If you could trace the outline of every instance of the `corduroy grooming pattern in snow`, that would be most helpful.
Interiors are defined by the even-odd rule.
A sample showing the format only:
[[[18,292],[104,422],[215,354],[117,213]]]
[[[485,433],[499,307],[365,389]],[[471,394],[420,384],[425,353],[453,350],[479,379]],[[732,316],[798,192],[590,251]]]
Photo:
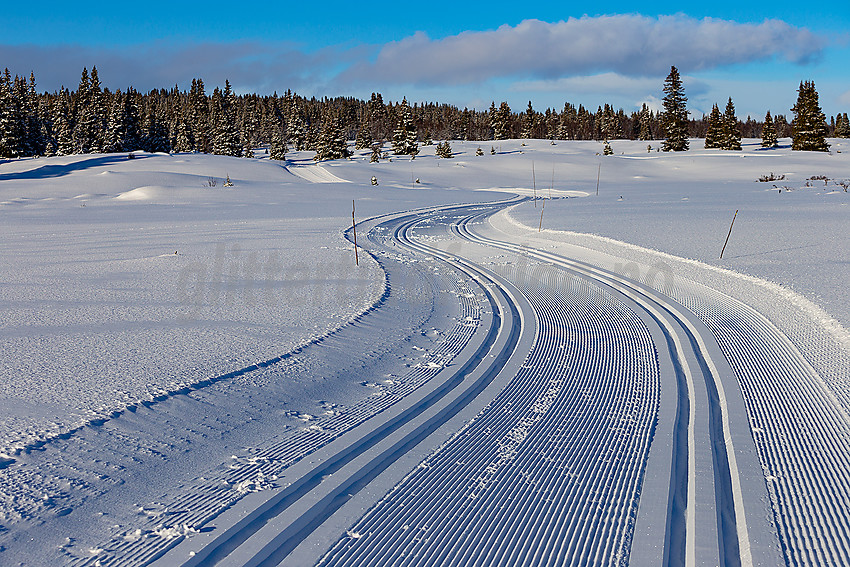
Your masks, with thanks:
[[[736,301],[716,293],[713,307],[695,302],[692,308],[713,332],[739,379],[774,512],[774,521],[788,565],[835,566],[850,564],[850,432],[850,418],[841,403],[788,339],[764,317]]]
[[[619,300],[592,283],[552,270],[543,270],[543,280],[519,287],[535,308],[540,326],[534,347],[522,369],[505,390],[476,419],[408,477],[348,532],[321,561],[320,565],[552,565],[617,564],[627,559],[643,474],[655,426],[660,388],[654,344],[643,322]],[[508,265],[501,274],[510,280],[528,279]]]

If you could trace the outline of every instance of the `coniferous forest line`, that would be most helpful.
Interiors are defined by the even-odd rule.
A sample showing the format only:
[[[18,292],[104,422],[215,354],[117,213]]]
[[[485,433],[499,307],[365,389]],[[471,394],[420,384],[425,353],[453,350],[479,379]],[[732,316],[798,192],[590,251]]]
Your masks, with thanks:
[[[535,110],[530,102],[524,111],[513,111],[505,101],[486,110],[474,110],[436,103],[385,102],[378,92],[368,100],[345,97],[306,98],[290,91],[269,96],[235,94],[228,81],[208,94],[203,80],[194,78],[189,91],[158,89],[142,94],[131,88],[113,91],[102,87],[96,68],[84,69],[76,92],[64,88],[52,93],[37,93],[36,78],[12,77],[7,68],[0,78],[0,157],[6,158],[134,151],[165,152],[195,152],[252,157],[256,148],[268,145],[272,159],[283,159],[288,149],[316,151],[316,159],[331,159],[348,156],[348,140],[360,149],[391,143],[396,153],[416,153],[417,142],[428,144],[433,140],[487,141],[516,138],[562,140],[669,139],[672,110],[657,113],[644,106],[640,111],[628,113],[605,103],[594,111],[567,102],[562,109]],[[824,137],[850,137],[850,124],[846,113],[832,117],[828,125],[818,105],[813,83],[802,83],[791,123],[784,114],[767,114],[763,120],[738,120],[730,97],[722,114],[716,104],[709,115],[699,119],[687,118],[680,81],[675,95],[680,112],[678,136],[685,138],[706,138],[707,148],[740,149],[740,138],[762,138],[765,146],[775,145],[776,138],[794,137],[799,129]],[[794,149],[827,149],[815,143]],[[795,128],[794,120],[807,126]]]

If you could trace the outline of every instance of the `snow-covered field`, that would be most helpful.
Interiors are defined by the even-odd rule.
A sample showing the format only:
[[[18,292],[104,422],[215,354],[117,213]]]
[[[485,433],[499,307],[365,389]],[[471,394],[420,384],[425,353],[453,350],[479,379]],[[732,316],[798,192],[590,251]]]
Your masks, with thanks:
[[[0,162],[2,352],[0,363],[0,563],[13,565],[190,563],[255,564],[412,564],[492,557],[502,564],[597,561],[676,564],[679,552],[690,563],[785,559],[790,564],[824,564],[848,560],[847,525],[850,384],[848,200],[850,153],[846,141],[832,140],[831,154],[765,150],[749,139],[741,152],[695,149],[679,154],[648,152],[645,142],[613,141],[614,156],[601,156],[601,142],[511,141],[494,143],[453,142],[454,159],[436,159],[431,149],[371,165],[366,151],[349,160],[313,164],[310,153],[292,154],[286,163],[198,155],[104,155]],[[681,361],[718,370],[691,382],[667,372]],[[703,485],[717,500],[674,490],[677,453],[690,492]],[[507,201],[514,193],[533,199],[485,207],[438,211],[447,204]],[[349,227],[355,200],[360,266],[354,265]],[[703,345],[667,349],[662,336]],[[666,505],[679,497],[688,511],[679,518]],[[718,259],[736,209],[739,213],[722,260]],[[690,421],[675,400],[690,399]],[[650,509],[669,519],[654,526]]]

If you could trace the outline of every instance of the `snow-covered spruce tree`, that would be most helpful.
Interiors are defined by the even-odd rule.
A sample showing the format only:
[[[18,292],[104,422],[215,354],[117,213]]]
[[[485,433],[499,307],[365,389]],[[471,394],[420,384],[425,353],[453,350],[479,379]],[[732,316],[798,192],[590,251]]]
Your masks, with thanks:
[[[72,105],[69,92],[61,86],[58,99],[54,105],[53,110],[53,119],[56,138],[57,152],[58,155],[70,155],[75,153],[75,149],[73,137]]]
[[[75,115],[73,136],[76,153],[97,153],[102,151],[104,143],[104,134],[103,119],[108,115],[104,105],[104,99],[96,69],[93,66],[91,77],[84,67],[80,83],[74,103],[74,111]]]
[[[319,161],[338,159],[342,159],[350,156],[345,137],[342,130],[338,116],[332,111],[328,111],[324,120],[323,126],[317,142],[316,153],[313,159]]]
[[[142,144],[144,149],[149,152],[156,153],[165,153],[170,151],[169,135],[163,109],[159,108],[153,99],[149,99],[143,123],[142,136]]]
[[[618,139],[623,137],[622,129],[618,115],[614,111],[612,106],[606,103],[602,109],[598,119],[600,130],[600,134],[603,140]]]
[[[218,87],[214,90],[211,102],[210,120],[212,128],[212,151],[214,155],[241,156],[243,150],[237,125],[236,99],[228,79],[223,92]]]
[[[367,124],[363,122],[358,129],[357,134],[355,140],[355,149],[361,150],[371,147],[372,143],[372,138]]]
[[[770,111],[767,111],[762,130],[762,141],[761,146],[765,148],[775,148],[778,144],[778,139],[774,123]]]
[[[436,153],[437,157],[449,159],[453,157],[452,149],[448,141],[445,141],[438,144],[436,148]]]
[[[735,111],[734,104],[730,96],[727,103],[723,117],[722,136],[721,148],[725,150],[741,150],[741,135],[738,126],[738,120]]]
[[[296,151],[301,151],[307,148],[308,144],[308,126],[301,108],[293,96],[289,111],[289,117],[287,127],[288,137]]]
[[[190,123],[193,129],[192,136],[194,142],[193,149],[195,151],[205,153],[211,151],[211,145],[209,127],[209,115],[210,109],[209,102],[206,96],[204,84],[201,79],[193,79],[188,97]]]
[[[19,101],[15,100],[12,81],[9,70],[5,69],[4,73],[0,77],[0,157],[12,158],[21,156],[24,142],[23,137],[24,133]]]
[[[286,138],[283,126],[280,126],[274,133],[270,143],[269,154],[269,158],[273,160],[277,160],[281,161],[285,160],[287,149]]]
[[[24,114],[27,148],[28,155],[39,156],[45,154],[47,142],[44,137],[41,122],[41,116],[39,110],[39,98],[36,92],[35,74],[31,72],[28,85],[22,77],[19,86]]]
[[[192,135],[192,129],[185,114],[185,110],[179,112],[178,116],[176,117],[175,132],[175,137],[173,147],[175,151],[184,153],[191,152],[194,146],[194,141]]]
[[[818,94],[813,81],[800,82],[797,102],[791,110],[795,115],[792,125],[792,150],[811,151],[829,151],[829,146],[825,139],[828,133],[825,116],[820,107]]]
[[[531,139],[533,136],[536,119],[535,111],[533,109],[531,101],[528,101],[528,106],[522,118],[522,130],[520,136],[523,139]]]
[[[417,142],[417,130],[414,123],[412,111],[409,106],[405,97],[397,109],[398,113],[398,120],[396,128],[393,134],[393,152],[397,155],[407,155],[414,156],[418,154],[419,150]]]
[[[662,143],[662,151],[685,151],[689,150],[688,129],[688,114],[686,105],[687,99],[684,94],[683,84],[678,71],[673,65],[669,74],[665,80],[663,90],[665,94],[663,101],[664,110],[661,117],[662,126],[666,137]]]
[[[507,102],[503,101],[497,110],[494,103],[491,103],[490,112],[490,125],[493,130],[493,140],[504,140],[510,138],[510,126],[511,110]]]
[[[722,148],[723,126],[723,117],[719,110],[718,104],[714,104],[708,118],[708,123],[704,147],[707,149]]]
[[[613,150],[610,144],[607,140],[605,140],[603,150],[603,155],[613,155]]]
[[[382,148],[383,142],[376,142],[372,144],[371,150],[370,163],[378,163],[381,157]]]
[[[638,139],[644,141],[652,140],[652,136],[651,123],[652,119],[651,112],[645,103],[643,105],[640,113],[639,124],[640,122],[639,129]]]
[[[834,136],[837,138],[850,138],[850,120],[848,120],[848,114],[846,113],[841,114],[839,113],[836,118]]]

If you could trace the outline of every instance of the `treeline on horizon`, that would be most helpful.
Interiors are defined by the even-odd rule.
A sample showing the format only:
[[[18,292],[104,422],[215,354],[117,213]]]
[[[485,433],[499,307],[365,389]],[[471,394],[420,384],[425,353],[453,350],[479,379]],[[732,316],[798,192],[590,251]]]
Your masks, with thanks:
[[[483,111],[436,103],[384,102],[380,93],[373,93],[369,101],[350,97],[306,98],[287,90],[282,96],[236,95],[227,81],[208,95],[203,80],[193,79],[190,90],[156,89],[144,94],[132,89],[111,91],[102,86],[95,66],[90,72],[84,68],[77,91],[37,92],[34,73],[28,79],[11,75],[7,68],[0,77],[0,158],[120,152],[139,150],[154,152],[195,152],[251,157],[255,148],[277,145],[276,157],[284,156],[287,149],[314,150],[322,143],[322,130],[334,129],[335,134],[365,149],[376,143],[391,142],[399,121],[411,115],[418,138],[428,144],[432,139],[482,141],[517,138],[563,140],[664,139],[663,115],[643,106],[642,110],[628,113],[604,103],[594,111],[567,102],[561,110],[549,108],[542,112],[533,108],[531,101],[525,110],[517,113],[504,102]],[[745,139],[762,137],[764,121],[748,117],[744,122],[736,118],[738,131]],[[850,126],[846,114],[834,116],[825,127],[829,137],[850,137]],[[710,137],[710,115],[687,120],[688,138]],[[792,125],[782,113],[771,117],[777,138],[792,136]]]

